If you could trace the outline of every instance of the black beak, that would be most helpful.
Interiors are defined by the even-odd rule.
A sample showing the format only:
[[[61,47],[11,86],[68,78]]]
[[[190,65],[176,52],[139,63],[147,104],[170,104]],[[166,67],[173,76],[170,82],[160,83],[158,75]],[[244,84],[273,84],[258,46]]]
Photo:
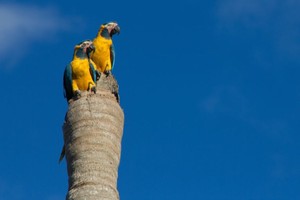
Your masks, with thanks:
[[[87,52],[90,53],[95,51],[95,47],[92,43],[87,49]]]
[[[114,27],[116,28],[113,29],[113,34],[117,34],[115,33],[120,34],[120,27],[118,25]]]
[[[95,52],[95,47],[92,43],[87,49],[86,52],[87,50],[87,55],[89,59],[90,57],[92,52]]]

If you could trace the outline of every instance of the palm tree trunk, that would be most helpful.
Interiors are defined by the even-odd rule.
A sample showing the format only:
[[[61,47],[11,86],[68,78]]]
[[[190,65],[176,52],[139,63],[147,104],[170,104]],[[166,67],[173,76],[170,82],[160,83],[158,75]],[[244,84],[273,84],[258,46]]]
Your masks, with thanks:
[[[121,146],[121,141],[123,133],[124,119],[124,114],[114,93],[118,92],[118,86],[112,75],[106,77],[103,73],[97,84],[97,94],[87,92],[83,92],[81,98],[75,101],[70,100],[68,109],[63,127],[66,157],[69,180],[69,186],[66,200],[119,200],[119,194],[117,188],[118,169],[120,160]]]

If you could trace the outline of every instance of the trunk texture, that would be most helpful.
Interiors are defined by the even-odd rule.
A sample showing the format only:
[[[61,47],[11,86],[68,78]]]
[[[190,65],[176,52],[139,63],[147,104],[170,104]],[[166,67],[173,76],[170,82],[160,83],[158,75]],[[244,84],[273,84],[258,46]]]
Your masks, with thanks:
[[[97,85],[97,93],[82,92],[81,98],[75,101],[70,100],[68,109],[63,127],[67,167],[69,179],[69,187],[66,199],[69,200],[119,200],[119,194],[117,188],[118,169],[120,160],[121,146],[121,142],[123,133],[124,119],[124,113],[120,106],[114,93],[118,93],[118,86],[112,74],[106,77],[103,73]]]

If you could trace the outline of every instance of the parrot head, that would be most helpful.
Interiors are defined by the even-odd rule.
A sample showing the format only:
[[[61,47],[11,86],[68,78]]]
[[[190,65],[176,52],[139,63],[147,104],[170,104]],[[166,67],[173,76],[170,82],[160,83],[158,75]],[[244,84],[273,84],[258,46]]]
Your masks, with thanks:
[[[95,46],[94,46],[92,41],[90,40],[86,40],[82,42],[81,42],[75,46],[74,50],[76,57],[82,58],[83,59],[87,57],[90,58],[91,54],[95,51]]]
[[[107,38],[109,35],[110,39],[114,34],[118,34],[120,33],[120,29],[119,25],[115,22],[108,22],[110,23],[106,23],[102,24],[99,31],[102,36]]]

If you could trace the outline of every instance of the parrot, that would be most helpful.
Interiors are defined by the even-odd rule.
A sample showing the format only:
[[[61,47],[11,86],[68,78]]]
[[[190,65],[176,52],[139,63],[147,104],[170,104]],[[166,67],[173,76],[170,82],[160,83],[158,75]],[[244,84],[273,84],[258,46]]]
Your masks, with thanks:
[[[96,93],[96,82],[99,77],[100,73],[96,69],[95,64],[90,58],[91,54],[95,51],[95,47],[91,40],[86,40],[74,46],[74,50],[73,59],[66,67],[64,72],[63,79],[64,95],[67,100],[68,101],[74,97],[77,99],[82,95],[80,91],[85,91],[83,90],[90,91]]]
[[[95,46],[95,51],[92,55],[91,58],[96,65],[97,70],[101,73],[105,73],[107,77],[111,72],[114,66],[115,60],[115,54],[114,47],[112,39],[112,36],[117,33],[118,34],[120,33],[120,29],[119,25],[115,22],[108,22],[110,23],[105,23],[101,25],[96,37],[94,38],[93,43]]]
[[[94,62],[90,58],[91,54],[95,51],[95,47],[90,39],[85,41],[81,42],[74,47],[73,59],[70,64],[67,65],[64,72],[63,81],[64,91],[64,95],[68,102],[72,97],[80,98],[80,91],[86,90],[90,90],[96,93],[96,82],[100,77],[100,73],[96,70]],[[61,154],[59,160],[59,164],[65,156],[65,144],[62,149]]]

